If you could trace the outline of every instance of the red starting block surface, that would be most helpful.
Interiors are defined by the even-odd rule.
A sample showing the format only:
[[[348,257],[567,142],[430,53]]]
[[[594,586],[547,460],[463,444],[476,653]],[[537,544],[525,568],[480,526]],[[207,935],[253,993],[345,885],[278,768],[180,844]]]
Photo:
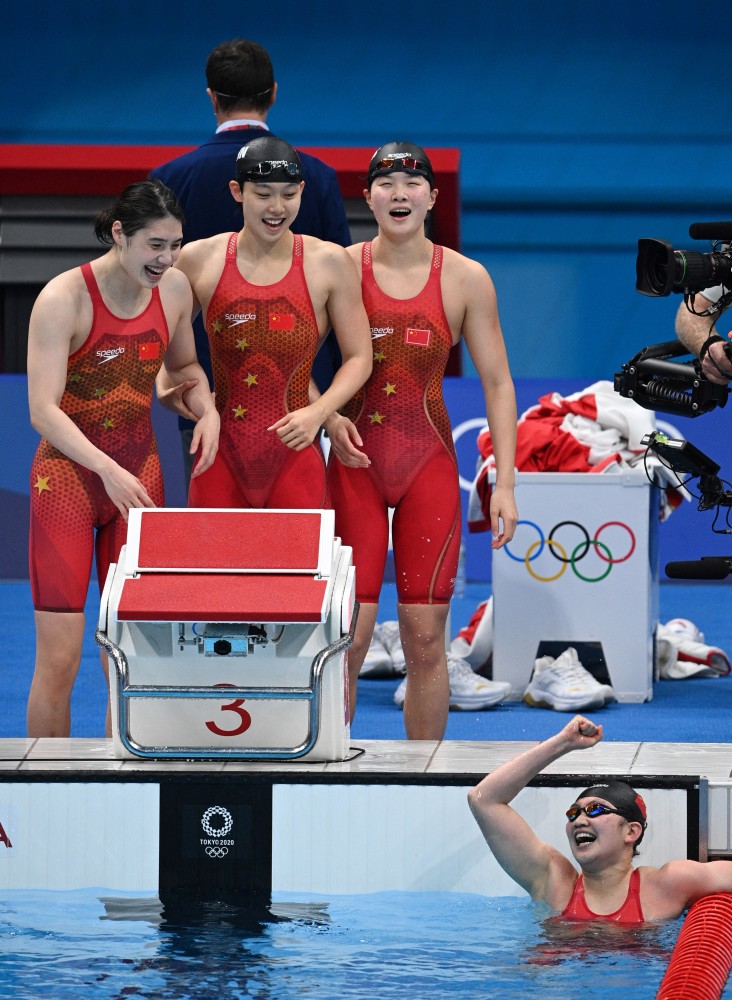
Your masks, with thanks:
[[[317,623],[323,620],[327,611],[328,581],[294,575],[262,576],[248,576],[232,573],[217,575],[206,573],[171,574],[167,573],[150,573],[124,581],[116,616],[121,621],[194,621],[229,622]]]
[[[331,553],[334,524],[330,524],[332,511],[233,510],[223,509],[136,509],[130,511],[125,568],[128,575],[140,572],[239,572],[329,574],[331,567]]]

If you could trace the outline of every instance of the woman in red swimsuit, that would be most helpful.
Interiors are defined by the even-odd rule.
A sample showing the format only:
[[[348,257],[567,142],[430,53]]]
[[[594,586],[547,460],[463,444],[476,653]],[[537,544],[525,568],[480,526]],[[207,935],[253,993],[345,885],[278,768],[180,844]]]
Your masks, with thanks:
[[[482,383],[490,426],[497,444],[497,483],[490,503],[494,549],[511,540],[517,517],[513,492],[516,425],[515,398],[491,278],[481,265],[450,249],[434,245],[425,235],[425,220],[437,197],[432,166],[424,150],[410,142],[390,142],[375,152],[369,167],[365,197],[378,225],[378,235],[370,242],[348,248],[361,276],[362,293],[371,328],[374,367],[368,382],[341,413],[325,421],[333,450],[328,469],[328,484],[336,516],[336,531],[353,550],[360,612],[349,664],[351,713],[355,710],[358,675],[373,634],[389,539],[389,508],[393,509],[392,533],[397,583],[399,625],[408,679],[404,709],[406,734],[411,739],[441,739],[446,727],[449,699],[445,628],[458,560],[461,530],[459,478],[449,419],[442,395],[442,381],[450,349],[463,337]]]
[[[31,469],[30,574],[36,626],[36,659],[27,712],[28,736],[68,736],[70,732],[70,699],[80,661],[84,627],[84,608],[95,550],[99,586],[103,588],[109,564],[116,560],[126,535],[128,509],[163,505],[163,486],[150,413],[155,378],[163,364],[178,397],[197,420],[191,451],[200,452],[194,476],[211,466],[217,450],[219,422],[205,375],[197,363],[191,324],[192,294],[186,277],[172,268],[182,242],[182,211],[173,193],[159,181],[144,181],[128,186],[113,206],[99,215],[94,232],[109,251],[97,260],[56,276],[41,291],[29,319],[28,386],[31,422],[42,438]]]
[[[593,747],[603,736],[603,728],[578,715],[557,734],[497,768],[469,792],[469,805],[498,864],[536,900],[545,901],[561,918],[570,921],[608,921],[627,925],[678,918],[695,900],[712,893],[732,893],[732,861],[698,862],[684,859],[670,861],[659,868],[632,864],[646,829],[646,809],[642,798],[628,783],[613,780],[587,788],[568,809],[566,831],[571,852],[580,872],[563,853],[539,839],[525,820],[509,805],[513,798],[548,765],[571,751]]]

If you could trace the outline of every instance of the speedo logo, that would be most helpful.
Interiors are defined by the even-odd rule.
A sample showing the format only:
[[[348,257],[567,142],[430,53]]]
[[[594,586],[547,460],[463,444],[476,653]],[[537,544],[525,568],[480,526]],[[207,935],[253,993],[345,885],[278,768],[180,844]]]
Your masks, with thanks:
[[[257,313],[248,313],[244,314],[240,313],[230,313],[224,315],[224,319],[229,321],[231,327],[247,322],[255,321],[257,317]]]
[[[104,364],[125,353],[125,347],[124,346],[112,349],[100,350],[96,351],[96,356],[101,359],[98,364],[100,365]]]
[[[377,339],[388,335],[394,332],[394,327],[371,327],[371,333],[372,339]]]

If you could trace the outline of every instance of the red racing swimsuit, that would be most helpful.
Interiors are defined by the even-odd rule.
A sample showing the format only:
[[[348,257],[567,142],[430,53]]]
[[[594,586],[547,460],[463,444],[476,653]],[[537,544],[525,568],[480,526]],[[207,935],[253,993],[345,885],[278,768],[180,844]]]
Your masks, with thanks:
[[[303,239],[295,234],[291,269],[280,281],[269,285],[252,285],[241,275],[236,258],[238,233],[229,237],[223,271],[206,313],[206,327],[210,344],[217,407],[221,420],[219,451],[211,468],[190,482],[189,507],[268,508],[321,508],[327,506],[324,458],[318,442],[298,452],[282,444],[275,432],[266,429],[289,412],[309,405],[308,385],[320,335],[303,268]]]
[[[377,286],[373,273],[370,243],[364,243],[362,255],[362,293],[371,328],[374,364],[371,377],[343,412],[355,423],[372,464],[366,469],[347,468],[331,453],[328,468],[329,491],[336,514],[336,532],[353,549],[358,600],[377,604],[383,578],[389,538],[388,508],[394,508],[392,530],[398,601],[417,604],[448,603],[452,594],[460,547],[460,497],[457,465],[449,419],[442,395],[442,380],[453,340],[442,302],[441,279],[443,248],[435,245],[429,277],[421,293],[410,299],[392,299]]]
[[[645,922],[640,901],[640,873],[639,869],[633,869],[630,879],[628,893],[626,899],[619,909],[612,913],[606,914],[597,914],[590,910],[585,900],[583,878],[581,874],[577,878],[570,901],[557,919],[571,921],[588,921],[597,920],[625,924],[637,924]]]
[[[66,388],[58,405],[77,426],[88,440],[141,481],[155,505],[163,506],[163,483],[151,419],[151,403],[155,380],[168,344],[169,332],[158,289],[152,289],[150,303],[140,315],[129,320],[116,316],[104,305],[90,263],[80,267],[93,304],[92,328],[84,344],[69,357]],[[81,612],[84,608],[95,547],[100,590],[104,584],[110,562],[115,562],[126,537],[126,523],[104,488],[101,478],[42,439],[33,460],[30,481],[31,500],[29,562],[33,605],[38,611]]]

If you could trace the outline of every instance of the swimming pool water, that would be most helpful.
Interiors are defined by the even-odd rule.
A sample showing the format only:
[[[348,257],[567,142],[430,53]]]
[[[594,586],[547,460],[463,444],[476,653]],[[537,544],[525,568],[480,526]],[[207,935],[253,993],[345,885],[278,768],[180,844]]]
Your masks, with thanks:
[[[246,910],[226,904],[193,905],[184,912],[163,914],[158,899],[87,890],[71,892],[7,891],[0,905],[0,998],[68,1000],[133,997],[160,1000],[223,1000],[243,998],[331,1000],[408,998],[414,1000],[509,998],[560,1000],[603,998],[615,994],[639,1000],[654,999],[682,922],[635,930],[603,925],[577,927],[546,920],[546,913],[522,898],[439,893],[391,893],[313,898],[293,894],[275,898],[271,906]],[[729,983],[724,997],[732,997]]]

